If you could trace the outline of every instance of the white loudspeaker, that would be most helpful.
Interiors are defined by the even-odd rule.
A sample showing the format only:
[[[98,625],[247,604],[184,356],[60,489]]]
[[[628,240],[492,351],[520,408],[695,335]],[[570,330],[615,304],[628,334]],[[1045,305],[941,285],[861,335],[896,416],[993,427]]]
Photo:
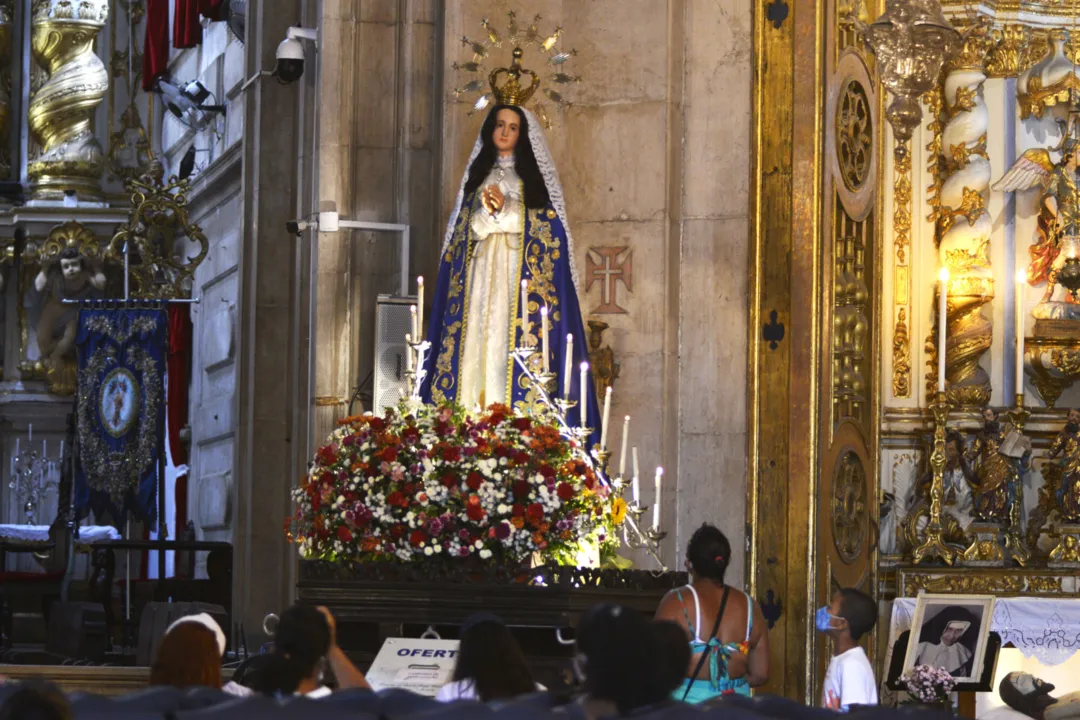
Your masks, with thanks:
[[[380,416],[386,407],[395,407],[408,391],[406,375],[407,359],[406,334],[412,333],[412,318],[410,307],[416,303],[416,298],[385,295],[378,295],[376,307],[373,412]]]

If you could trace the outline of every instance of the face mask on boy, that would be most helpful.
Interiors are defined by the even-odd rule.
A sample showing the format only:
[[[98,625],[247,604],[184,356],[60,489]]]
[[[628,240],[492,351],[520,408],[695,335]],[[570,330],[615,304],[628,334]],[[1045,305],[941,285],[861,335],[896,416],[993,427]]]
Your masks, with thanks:
[[[833,620],[842,620],[844,619],[830,614],[828,606],[823,606],[816,611],[815,621],[816,629],[821,632],[825,632],[834,629]]]

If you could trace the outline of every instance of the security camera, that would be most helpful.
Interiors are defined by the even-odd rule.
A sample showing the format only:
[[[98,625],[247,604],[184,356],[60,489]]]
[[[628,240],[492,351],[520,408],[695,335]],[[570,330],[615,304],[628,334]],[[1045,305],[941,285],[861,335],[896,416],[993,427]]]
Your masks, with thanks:
[[[278,46],[276,52],[276,61],[274,73],[282,83],[288,84],[297,81],[303,74],[305,54],[301,40],[307,40],[316,43],[317,37],[317,30],[293,26],[288,29],[286,37]]]

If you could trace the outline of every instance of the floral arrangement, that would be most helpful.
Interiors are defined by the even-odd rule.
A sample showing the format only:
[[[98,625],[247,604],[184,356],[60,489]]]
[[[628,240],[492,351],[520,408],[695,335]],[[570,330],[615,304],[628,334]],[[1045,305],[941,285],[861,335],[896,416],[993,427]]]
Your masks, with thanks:
[[[585,543],[610,551],[616,543],[615,528],[625,520],[626,503],[602,484],[575,444],[563,438],[557,428],[498,404],[473,416],[456,407],[420,405],[405,401],[396,409],[388,409],[382,418],[368,415],[344,419],[316,455],[307,475],[293,492],[296,510],[286,522],[286,530],[304,558],[337,561],[399,561],[479,559],[483,564],[518,566],[537,558],[545,563],[572,564]]]
[[[950,703],[949,695],[955,687],[956,681],[948,672],[940,668],[926,665],[918,665],[911,668],[900,678],[908,693],[921,703],[929,705],[942,705]]]

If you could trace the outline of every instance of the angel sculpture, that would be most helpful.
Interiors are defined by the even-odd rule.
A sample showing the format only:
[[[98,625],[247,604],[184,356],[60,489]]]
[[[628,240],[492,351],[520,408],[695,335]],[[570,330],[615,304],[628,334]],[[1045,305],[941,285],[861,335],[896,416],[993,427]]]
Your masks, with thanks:
[[[1073,135],[1075,115],[1064,129],[1062,142],[1054,149],[1039,148],[1026,151],[993,187],[994,191],[1014,192],[1042,186],[1037,230],[1039,239],[1029,247],[1031,259],[1027,272],[1027,281],[1034,286],[1045,281],[1048,287],[1039,305],[1045,310],[1035,309],[1036,317],[1071,319],[1080,315],[1069,308],[1046,312],[1057,284],[1058,274],[1064,265],[1067,257],[1080,254],[1080,191],[1077,186],[1078,142]],[[1050,153],[1061,151],[1061,159],[1056,163],[1052,162]],[[1080,300],[1069,293],[1065,303],[1077,304]]]

